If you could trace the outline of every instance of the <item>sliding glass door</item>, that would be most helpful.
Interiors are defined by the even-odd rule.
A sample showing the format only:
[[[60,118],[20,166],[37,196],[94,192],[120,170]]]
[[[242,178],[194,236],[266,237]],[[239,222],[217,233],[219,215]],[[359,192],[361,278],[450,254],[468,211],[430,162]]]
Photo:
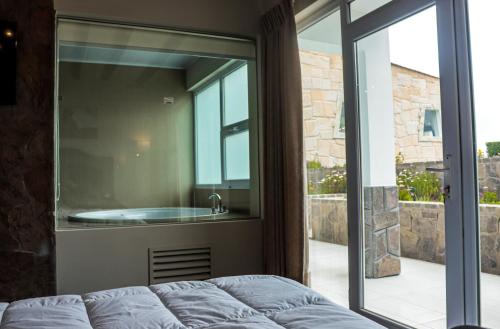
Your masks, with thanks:
[[[472,58],[472,68],[475,127],[475,132],[477,168],[477,187],[479,194],[479,223],[481,272],[480,276],[481,284],[481,325],[490,328],[500,328],[500,314],[499,310],[500,300],[500,198],[500,109],[498,103],[498,86],[496,80],[500,73],[500,67],[497,62],[500,45],[494,41],[500,28],[500,23],[497,16],[500,11],[500,5],[499,1],[475,0],[468,0],[468,17],[470,24],[470,42]]]
[[[479,246],[475,152],[474,142],[467,12],[465,0],[371,1],[342,1],[341,10],[343,67],[345,91],[344,105],[347,146],[349,257],[349,302],[351,309],[377,320],[390,327],[450,328],[460,324],[479,324]],[[498,230],[498,216],[488,222],[486,230]],[[482,196],[493,197],[492,192]]]

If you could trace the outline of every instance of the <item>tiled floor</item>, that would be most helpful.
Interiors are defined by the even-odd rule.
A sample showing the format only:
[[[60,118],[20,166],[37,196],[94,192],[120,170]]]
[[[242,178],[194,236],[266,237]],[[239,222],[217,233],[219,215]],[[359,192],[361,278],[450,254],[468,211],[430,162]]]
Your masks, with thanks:
[[[370,310],[418,328],[446,328],[445,307],[445,266],[406,258],[402,258],[401,266],[402,272],[399,276],[377,279],[366,279],[365,284],[365,307]],[[318,241],[310,240],[310,263],[312,288],[339,304],[348,306],[348,282],[347,247]],[[482,283],[483,325],[489,328],[500,328],[500,276],[481,274]]]

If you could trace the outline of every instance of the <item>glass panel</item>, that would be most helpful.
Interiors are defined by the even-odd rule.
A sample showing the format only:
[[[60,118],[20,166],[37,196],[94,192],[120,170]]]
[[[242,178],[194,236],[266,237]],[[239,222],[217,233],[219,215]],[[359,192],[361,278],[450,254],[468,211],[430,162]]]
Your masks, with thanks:
[[[471,47],[474,91],[475,129],[477,146],[478,186],[480,197],[479,213],[480,219],[481,275],[481,316],[482,326],[490,328],[500,328],[500,314],[499,310],[500,300],[500,160],[500,112],[498,108],[498,92],[497,81],[500,74],[500,68],[497,64],[498,60],[499,45],[495,42],[500,26],[498,19],[500,5],[497,1],[476,0],[468,2],[471,39]]]
[[[225,160],[226,180],[248,180],[250,176],[249,159],[249,134],[248,131],[246,131],[225,137],[224,141],[225,153]]]
[[[440,87],[438,59],[436,13],[433,7],[390,27],[368,36],[356,42],[359,86],[359,99],[364,218],[365,308],[408,325],[419,328],[446,328],[445,255],[444,205],[441,192],[442,176],[424,170],[443,161],[442,141],[438,134],[441,119],[435,109],[440,109]]]
[[[424,120],[423,133],[424,136],[435,137],[441,137],[439,121],[440,123],[440,114],[437,110],[431,109],[426,109],[425,112]]]
[[[228,125],[248,119],[248,69],[246,65],[244,65],[224,78],[224,126]]]
[[[223,219],[259,217],[258,135],[255,45],[252,41],[216,37],[202,34],[132,26],[94,23],[60,18],[57,23],[58,51],[58,91],[56,134],[57,228],[68,227],[75,229],[93,226],[120,225],[146,225],[152,223],[164,223]],[[236,159],[231,158],[230,174],[236,177],[246,176],[248,184],[239,190],[223,185],[222,94],[222,82],[225,77],[227,88],[225,92],[233,120],[245,117],[246,142],[236,152],[247,152]],[[221,196],[224,212],[213,214],[214,192]],[[244,69],[233,72],[238,66]]]
[[[220,125],[220,84],[218,81],[196,95],[195,104],[195,116],[196,156],[197,184],[221,184],[221,158],[220,135],[221,128]]]
[[[345,139],[344,135],[343,88],[340,13],[335,12],[301,32],[298,37],[300,54],[303,102],[304,150],[306,161],[307,192],[306,205],[309,233],[309,258],[312,288],[339,304],[348,307],[348,258],[346,168]]]
[[[354,21],[362,17],[380,7],[392,1],[393,0],[355,0],[350,3],[350,13],[351,21]]]

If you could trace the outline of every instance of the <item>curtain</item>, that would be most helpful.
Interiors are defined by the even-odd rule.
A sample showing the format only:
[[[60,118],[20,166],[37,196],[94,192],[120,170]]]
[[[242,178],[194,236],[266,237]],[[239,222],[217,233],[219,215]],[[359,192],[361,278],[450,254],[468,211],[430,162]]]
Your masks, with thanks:
[[[287,277],[303,283],[307,283],[307,253],[306,224],[304,210],[304,179],[302,97],[301,77],[297,35],[293,8],[290,0],[285,0],[264,15],[261,22],[261,38],[263,87],[264,153],[264,263],[266,273]]]

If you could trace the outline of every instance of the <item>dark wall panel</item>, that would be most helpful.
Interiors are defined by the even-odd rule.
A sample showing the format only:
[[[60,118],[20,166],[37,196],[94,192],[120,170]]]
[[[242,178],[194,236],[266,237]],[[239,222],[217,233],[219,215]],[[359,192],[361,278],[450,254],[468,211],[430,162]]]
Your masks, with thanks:
[[[17,62],[17,104],[13,106],[0,106],[0,301],[54,294],[55,290],[53,195],[53,82],[54,14],[52,0],[0,0],[0,20],[4,20],[17,22],[18,43]]]

